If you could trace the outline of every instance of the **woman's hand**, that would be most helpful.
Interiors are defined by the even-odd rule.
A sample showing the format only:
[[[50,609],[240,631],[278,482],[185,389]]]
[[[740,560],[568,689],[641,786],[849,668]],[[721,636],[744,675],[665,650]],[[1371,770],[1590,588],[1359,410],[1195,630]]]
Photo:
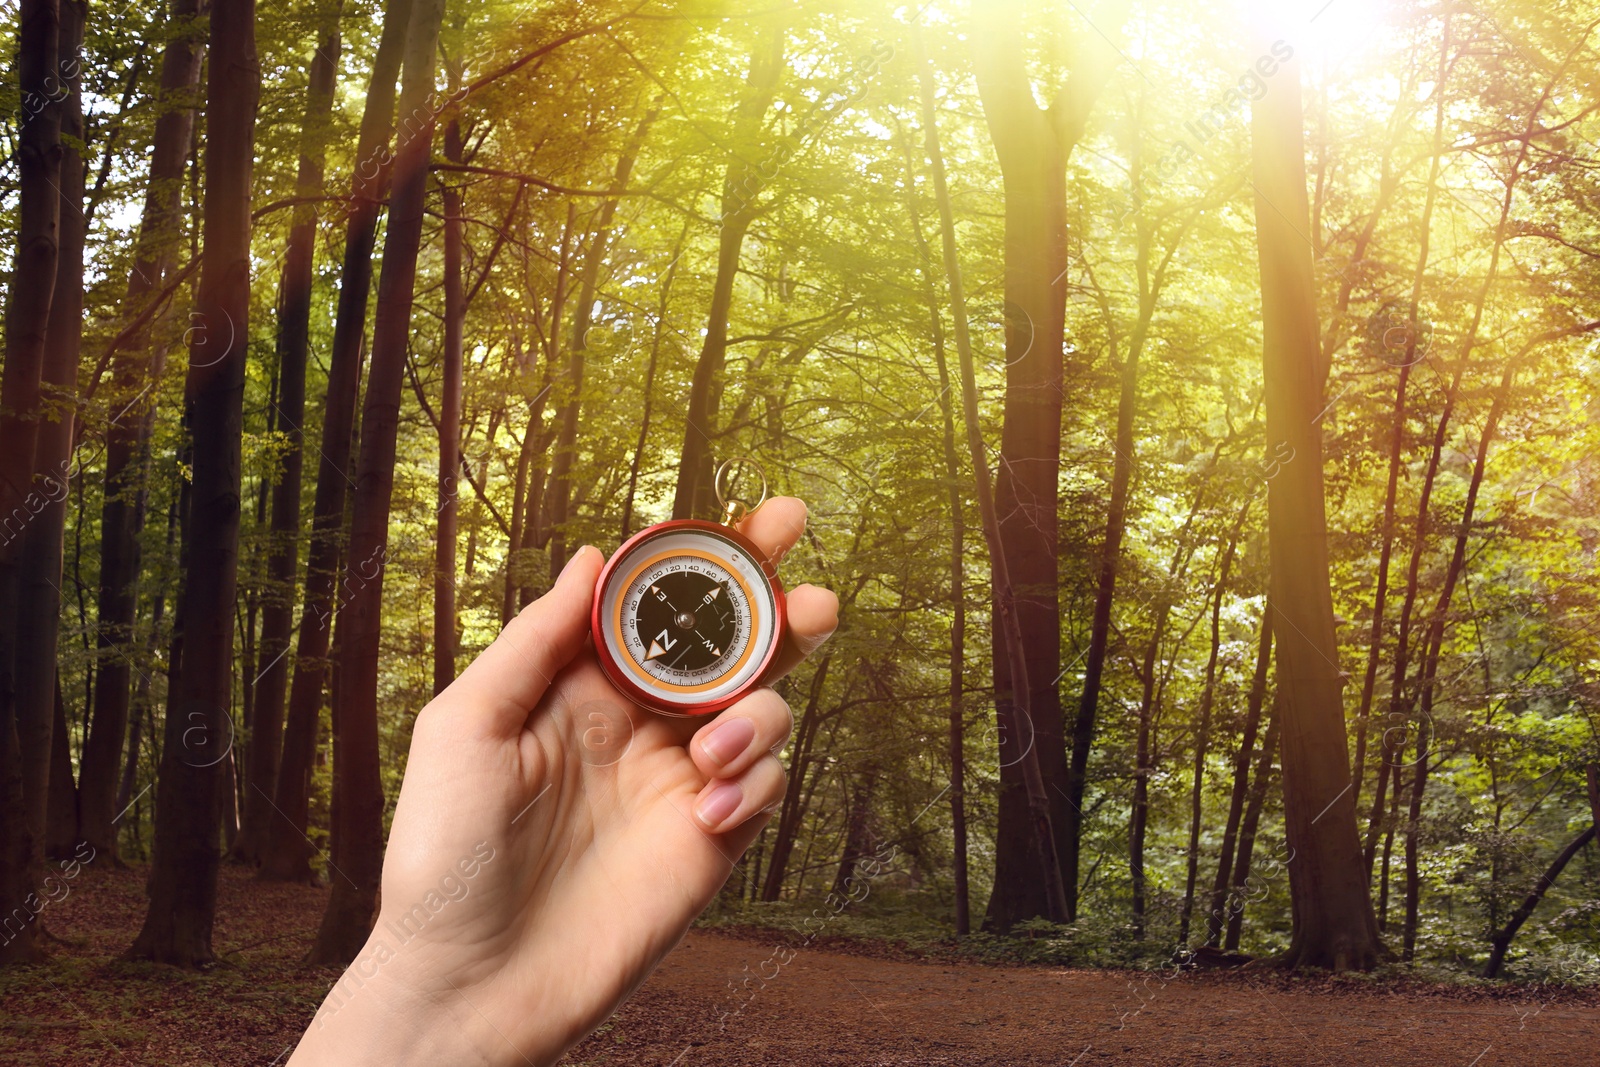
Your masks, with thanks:
[[[761,688],[711,719],[671,719],[637,707],[611,687],[588,644],[590,605],[603,556],[587,546],[575,555],[553,589],[519,616],[418,718],[385,858],[380,914],[364,951],[331,992],[289,1063],[298,1067],[324,1063],[549,1064],[599,1024],[643,981],[716,894],[783,794],[784,772],[776,756],[792,729],[789,708],[770,688]],[[823,642],[837,625],[837,598],[826,590],[800,585],[788,595],[789,637],[777,668],[784,673]],[[806,507],[794,498],[775,498],[743,522],[741,529],[773,560],[788,552],[804,528]]]

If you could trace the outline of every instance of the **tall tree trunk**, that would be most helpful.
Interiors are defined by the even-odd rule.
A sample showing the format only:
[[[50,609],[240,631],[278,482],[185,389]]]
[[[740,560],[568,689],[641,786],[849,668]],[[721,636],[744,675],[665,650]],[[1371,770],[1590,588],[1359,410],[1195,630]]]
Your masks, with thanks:
[[[1175,659],[1163,667],[1160,655],[1173,607],[1168,595],[1163,593],[1157,597],[1151,634],[1137,672],[1142,683],[1140,701],[1136,716],[1135,767],[1129,821],[1129,845],[1132,927],[1136,938],[1143,939],[1147,904],[1145,858],[1150,804],[1150,784],[1156,773],[1160,752],[1156,731],[1165,685]],[[1168,564],[1163,590],[1179,587],[1190,563],[1197,540],[1192,533],[1208,494],[1206,484],[1202,483],[1194,498],[1189,515],[1179,532],[1176,546]],[[1176,643],[1180,648],[1199,621],[1198,617]]]
[[[1206,665],[1194,745],[1186,881],[1180,920],[1179,946],[1188,946],[1199,865],[1199,841],[1203,807],[1203,782],[1209,741],[1221,639],[1221,608],[1238,541],[1248,509],[1248,503],[1241,513],[1227,546],[1220,568],[1212,603],[1210,651]]]
[[[325,685],[329,680],[329,648],[343,533],[347,486],[353,485],[349,469],[363,351],[363,338],[372,278],[377,222],[388,181],[389,145],[394,125],[395,91],[413,0],[386,0],[382,30],[367,89],[349,201],[335,330],[330,355],[304,596],[273,808],[277,818],[269,820],[261,851],[262,880],[308,882],[314,878],[310,863],[313,848],[308,838],[310,786]]]
[[[202,264],[189,350],[185,422],[193,450],[190,511],[184,532],[186,565],[182,595],[183,659],[168,699],[164,751],[157,792],[157,816],[147,918],[128,956],[194,968],[213,961],[211,939],[220,851],[217,840],[224,760],[230,751],[234,626],[240,516],[242,408],[250,291],[251,180],[260,71],[255,53],[255,0],[214,0],[211,8]]]
[[[155,737],[151,693],[152,680],[149,672],[141,672],[130,708],[128,736],[119,786],[116,796],[113,826],[124,816],[136,799],[134,792],[144,731],[147,723],[152,737]],[[159,589],[153,598],[149,633],[145,641],[145,660],[153,663],[160,639],[167,598]],[[167,556],[171,557],[179,525],[179,499],[174,499],[168,509],[165,548]],[[159,764],[159,748],[152,762]],[[138,819],[133,826],[138,834]]]
[[[81,839],[78,835],[78,799],[73,777],[72,756],[64,700],[58,671],[53,699],[53,721],[45,839],[44,848],[46,857],[54,859],[65,858],[72,855]]]
[[[1285,86],[1252,104],[1253,169],[1261,282],[1267,440],[1293,456],[1268,483],[1271,609],[1273,613],[1282,719],[1285,824],[1293,860],[1288,864],[1294,929],[1285,964],[1343,971],[1375,967],[1382,952],[1361,856],[1344,725],[1337,641],[1330,586],[1320,430],[1315,419],[1323,406],[1320,350],[1311,249],[1302,231],[1309,220],[1298,62],[1285,57],[1279,77]]]
[[[591,322],[600,273],[608,249],[612,223],[639,152],[660,109],[653,105],[638,122],[618,158],[608,195],[601,205],[581,272],[571,340],[562,384],[563,402],[559,416],[560,422],[547,492],[545,529],[550,533],[549,574],[552,584],[567,564],[566,525],[570,503],[570,479],[576,453],[585,366]],[[559,319],[552,320],[552,330],[559,329]]]
[[[1356,713],[1357,733],[1352,777],[1358,806],[1364,777],[1369,720],[1382,646],[1390,564],[1394,539],[1396,498],[1404,445],[1406,413],[1406,392],[1411,369],[1409,360],[1399,371],[1391,420],[1391,434],[1388,473],[1384,507],[1380,527],[1381,543],[1368,644],[1368,653],[1360,700]],[[1407,348],[1414,351],[1414,335]]]
[[[1282,705],[1275,695],[1268,717],[1268,722],[1240,829],[1238,851],[1231,874],[1231,885],[1227,907],[1227,932],[1224,946],[1227,951],[1236,951],[1240,944],[1244,906],[1247,900],[1254,845],[1272,774],[1283,722]]]
[[[949,726],[950,794],[952,825],[952,862],[955,899],[955,928],[958,935],[970,934],[970,908],[965,789],[964,667],[966,619],[965,584],[965,529],[962,492],[966,482],[957,451],[952,377],[950,373],[943,319],[934,282],[935,268],[932,253],[924,233],[916,196],[916,168],[908,142],[905,150],[907,173],[907,209],[922,271],[923,295],[929,311],[930,335],[939,375],[940,392],[937,399],[943,420],[942,446],[951,523],[950,564],[950,600],[952,612],[949,660]],[[920,118],[926,136],[937,120],[933,74],[919,33],[916,40],[920,98]]]
[[[784,69],[785,18],[773,17],[752,50],[744,95],[735,114],[732,140],[736,154],[727,164],[722,192],[717,265],[708,312],[705,336],[692,378],[672,516],[675,520],[713,514],[712,456],[733,295],[744,238],[759,209],[755,202],[762,179],[757,168],[742,158],[757,153],[763,119],[774,98]]]
[[[570,378],[570,366],[563,368],[560,360],[572,345],[564,343],[563,326],[574,262],[581,239],[578,233],[577,202],[569,200],[564,228],[557,255],[557,268],[551,297],[549,330],[546,335],[546,365],[551,375],[551,386]],[[547,546],[551,535],[549,508],[553,495],[547,495],[551,471],[544,466],[545,449],[562,431],[567,404],[565,399],[552,418],[552,428],[539,439],[539,465],[536,478],[529,484],[529,494],[525,509],[523,541],[521,547],[524,551]],[[517,608],[524,607],[535,598],[533,577],[524,560],[519,568]]]
[[[999,700],[1002,686],[1001,668],[996,666],[997,713],[1001,716],[1003,762],[1020,765],[1033,851],[1025,866],[1040,877],[1043,915],[1057,924],[1071,919],[1056,843],[1051,799],[1046,791],[1041,748],[1048,752],[1048,736],[1032,703],[1035,690],[1022,629],[1022,610],[1011,576],[1009,559],[981,432],[977,391],[963,285],[956,249],[953,213],[936,126],[929,125],[925,134],[940,221],[941,238],[958,355],[964,418],[979,507],[991,564],[994,602],[1001,627],[994,641],[1004,652],[1011,699]],[[995,914],[995,899],[1015,899],[1015,894],[1002,890],[998,871],[988,920],[1004,926],[1017,914]],[[1014,263],[1011,240],[1021,238],[1019,217],[1017,231],[1013,233],[1013,206],[1009,180],[1007,187],[1008,267]],[[1035,363],[1054,364],[1056,385],[1060,379],[1059,316],[1054,357],[1045,352]],[[1055,753],[1064,765],[1057,714]],[[995,139],[1013,148],[1011,130]],[[1049,635],[1059,659],[1059,633]],[[1053,552],[1054,509],[1048,515]],[[1053,465],[1048,499],[1055,500]],[[1017,250],[1042,255],[1047,247]],[[1054,585],[1052,580],[1049,607],[1054,615]],[[1022,722],[1034,723],[1032,731],[1024,732]],[[1057,393],[1055,411],[1058,428],[1060,411]],[[1055,694],[1054,685],[1037,690]],[[1042,302],[1047,293],[1033,293]],[[1008,292],[1013,280],[1008,269]]]
[[[52,781],[53,754],[64,533],[74,431],[78,369],[82,329],[85,229],[83,206],[85,175],[80,149],[84,134],[81,80],[81,54],[86,16],[86,0],[63,0],[60,6],[58,100],[62,146],[59,183],[59,235],[57,265],[42,365],[40,415],[37,425],[32,495],[42,495],[46,503],[26,529],[21,554],[21,600],[16,620],[0,620],[0,625],[16,625],[17,722],[23,752],[36,755],[24,762],[23,785],[27,819],[35,844],[35,860],[43,856]],[[73,782],[68,762],[64,787],[70,791]]]
[[[1241,822],[1250,788],[1250,760],[1255,748],[1266,689],[1272,649],[1271,611],[1263,612],[1256,659],[1239,746],[1233,765],[1233,781],[1229,811],[1220,850],[1217,873],[1213,885],[1205,944],[1212,947],[1219,945],[1226,925],[1226,909],[1236,848],[1240,847]],[[1270,771],[1270,753],[1265,764]]]
[[[1019,920],[1056,911],[1047,886],[1065,885],[1065,919],[1075,916],[1082,795],[1067,763],[1060,695],[1060,634],[1057,545],[1058,476],[1063,396],[1064,317],[1067,267],[1066,164],[1116,60],[1114,50],[1083,34],[1084,61],[1072,71],[1048,109],[1038,107],[1024,57],[1022,28],[1027,24],[1021,0],[1007,0],[977,23],[974,36],[974,69],[988,129],[1002,172],[1005,206],[1006,388],[996,507],[1002,517],[998,543],[991,545],[991,566],[1008,571],[1008,582],[994,581],[997,614],[1012,610],[997,603],[1001,584],[1011,584],[1021,648],[1014,655],[997,640],[992,644],[998,717],[1029,724],[1011,744],[1030,740],[1026,766],[1038,766],[1054,838],[1047,853],[1059,856],[1061,869],[1041,871],[1030,824],[1038,820],[1029,770],[1003,759],[995,876],[984,925],[1003,931]],[[1125,5],[1113,4],[1110,17],[1095,22],[1120,27]],[[1035,688],[1024,693],[1024,678]]]
[[[345,584],[349,595],[337,617],[339,699],[335,705],[336,736],[334,785],[339,825],[335,859],[342,876],[335,881],[308,963],[351,963],[370,932],[382,868],[384,799],[380,769],[378,718],[378,682],[382,599],[400,408],[432,145],[432,117],[419,130],[409,130],[397,153],[377,302],[368,386],[364,401]],[[407,36],[399,108],[402,115],[422,114],[432,87],[444,0],[415,0]]]
[[[296,207],[280,283],[277,338],[278,380],[274,425],[286,439],[282,473],[272,490],[270,547],[258,659],[265,664],[255,681],[254,712],[249,731],[247,786],[243,796],[243,818],[233,854],[245,863],[258,864],[267,826],[277,817],[271,808],[281,754],[284,707],[290,675],[288,656],[293,623],[301,521],[304,410],[317,219],[314,203],[324,192],[324,162],[341,45],[339,22],[344,0],[323,0],[318,20],[318,46],[311,59],[295,195],[308,202]]]
[[[1131,923],[1134,940],[1142,940],[1145,932],[1146,892],[1145,851],[1149,812],[1149,782],[1154,773],[1152,745],[1153,718],[1155,713],[1158,656],[1171,606],[1163,601],[1157,608],[1155,622],[1140,665],[1141,693],[1136,719],[1135,762],[1129,824],[1129,868],[1131,887]]]
[[[804,813],[803,796],[810,766],[810,757],[816,734],[822,718],[819,707],[832,660],[831,653],[820,660],[813,671],[806,705],[799,719],[791,750],[792,754],[765,880],[761,892],[761,900],[771,902],[780,898],[787,867]]]
[[[135,325],[112,356],[115,404],[126,406],[108,428],[106,469],[101,517],[101,563],[97,596],[97,651],[93,709],[79,765],[80,833],[99,861],[117,863],[116,792],[123,740],[128,728],[132,667],[139,649],[135,633],[151,437],[154,429],[154,396],[165,367],[167,340],[149,328],[163,282],[172,274],[183,236],[183,179],[192,148],[196,98],[206,38],[199,0],[170,0],[149,172],[139,234],[121,308],[121,318]]]
[[[1387,823],[1380,823],[1384,828],[1384,835],[1381,868],[1379,876],[1378,921],[1380,931],[1387,933],[1389,928],[1388,915],[1391,881],[1391,865],[1394,841],[1399,822],[1399,812],[1402,796],[1401,773],[1402,767],[1397,764],[1391,768],[1391,776],[1394,785]],[[1397,759],[1403,756],[1403,746],[1396,744],[1391,757]]]
[[[0,375],[0,576],[0,915],[29,915],[16,936],[0,945],[0,963],[34,961],[44,955],[36,937],[35,865],[42,842],[34,833],[25,783],[39,761],[48,759],[49,720],[41,743],[35,724],[21,718],[17,685],[18,634],[15,623],[20,602],[23,539],[27,526],[44,507],[45,499],[32,485],[40,411],[40,386],[53,288],[57,272],[62,147],[58,101],[59,11],[57,0],[22,0],[18,16],[18,73],[22,114],[16,152],[19,192],[17,243],[4,324],[4,365]]]
[[[846,821],[845,838],[838,868],[830,891],[838,898],[847,898],[853,887],[850,881],[853,877],[857,863],[869,848],[869,825],[871,801],[880,772],[876,766],[867,764],[850,793]]]
[[[442,359],[442,387],[439,418],[439,477],[434,574],[433,633],[433,695],[441,693],[455,678],[457,612],[455,584],[461,442],[464,315],[466,311],[462,277],[463,235],[462,200],[459,188],[448,179],[440,182],[443,213],[445,314]],[[446,159],[459,164],[464,156],[459,120],[452,118],[446,128],[443,145]]]
[[[221,818],[220,823],[223,833],[223,846],[225,851],[232,850],[237,841],[239,812],[238,795],[239,786],[236,755],[237,747],[229,750],[222,763],[223,770],[221,796]]]

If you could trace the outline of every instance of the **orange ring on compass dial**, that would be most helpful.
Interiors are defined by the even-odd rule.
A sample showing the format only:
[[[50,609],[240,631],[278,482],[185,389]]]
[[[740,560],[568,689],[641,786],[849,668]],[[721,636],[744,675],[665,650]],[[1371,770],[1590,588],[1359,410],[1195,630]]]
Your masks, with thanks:
[[[667,688],[680,693],[705,692],[722,684],[729,675],[737,674],[744,666],[754,651],[758,627],[754,616],[756,609],[756,597],[740,573],[727,566],[726,562],[703,550],[688,548],[667,549],[650,557],[633,569],[621,583],[621,590],[627,591],[645,570],[662,560],[687,556],[702,559],[717,566],[733,577],[743,591],[751,614],[749,635],[745,649],[736,662],[712,681],[701,685],[685,686],[669,683],[650,675],[636,659],[625,640],[621,640],[624,597],[618,596],[614,618],[618,643],[635,675],[654,687]]]
[[[607,561],[596,581],[591,612],[591,632],[598,662],[616,688],[637,703],[663,713],[684,716],[709,714],[723,710],[763,684],[788,632],[784,590],[773,565],[753,542],[732,527],[698,520],[674,520],[646,528],[629,538]],[[663,558],[686,555],[704,559],[732,575],[745,592],[751,613],[749,645],[734,667],[709,684],[693,687],[672,686],[650,676],[644,676],[648,684],[640,684],[636,660],[630,665],[619,662],[607,641],[609,629],[623,658],[634,661],[624,638],[620,609],[623,593],[644,569]],[[771,595],[765,603],[730,561],[710,552],[680,547],[655,553],[650,559],[630,569],[627,580],[621,584],[614,621],[605,617],[604,604],[608,589],[616,585],[620,565],[649,540],[679,533],[697,533],[726,543],[740,552],[760,571]],[[668,700],[660,694],[669,687],[677,693],[704,691],[726,684],[728,678],[748,668],[752,657],[760,657],[747,680],[726,693],[701,703]],[[771,635],[765,648],[757,648],[762,625],[758,616],[767,602],[772,606]]]

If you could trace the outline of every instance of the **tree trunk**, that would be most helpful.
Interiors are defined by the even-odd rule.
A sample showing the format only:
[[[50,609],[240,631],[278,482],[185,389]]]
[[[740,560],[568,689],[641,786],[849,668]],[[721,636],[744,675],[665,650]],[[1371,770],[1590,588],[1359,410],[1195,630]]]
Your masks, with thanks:
[[[574,259],[581,239],[577,234],[577,207],[575,202],[569,201],[557,258],[557,268],[551,298],[549,327],[545,340],[546,365],[551,376],[550,385],[570,379],[570,366],[561,370],[561,359],[566,350],[562,331]],[[552,419],[552,430],[540,437],[539,448],[540,468],[536,480],[530,483],[528,499],[525,508],[523,541],[520,547],[525,551],[547,546],[551,535],[549,505],[553,496],[547,499],[550,470],[544,468],[544,450],[562,431],[568,399],[564,397]],[[519,572],[517,608],[524,607],[534,599],[534,586],[530,570],[524,560]]]
[[[1232,873],[1232,883],[1227,906],[1227,933],[1224,947],[1228,951],[1235,951],[1239,948],[1242,930],[1242,920],[1253,857],[1253,849],[1273,770],[1273,762],[1278,749],[1283,718],[1281,704],[1275,695],[1268,718],[1268,722],[1240,830],[1238,852]]]
[[[851,793],[846,821],[845,839],[838,868],[830,891],[837,898],[847,898],[853,887],[851,883],[858,860],[868,851],[870,804],[879,771],[875,766],[867,765]]]
[[[239,825],[238,782],[236,748],[229,751],[222,763],[223,775],[221,798],[221,822],[224,851],[230,851],[236,846]]]
[[[43,495],[44,506],[27,527],[21,551],[21,599],[16,617],[16,715],[23,752],[34,755],[24,762],[23,786],[27,820],[35,843],[35,861],[41,859],[48,844],[46,829],[52,783],[54,728],[66,502],[70,486],[83,306],[85,219],[83,210],[84,166],[79,149],[84,137],[81,79],[81,54],[86,14],[86,0],[63,0],[60,8],[58,100],[62,146],[59,183],[59,235],[56,271],[42,363],[40,417],[37,426],[32,494]],[[63,787],[73,789],[69,761]]]
[[[445,311],[442,359],[442,386],[439,419],[439,476],[434,577],[433,630],[433,694],[440,694],[455,678],[457,612],[455,584],[461,442],[464,315],[466,309],[462,278],[463,235],[462,200],[459,188],[449,180],[441,181],[444,239],[444,283]],[[445,128],[444,149],[446,159],[459,164],[464,158],[459,120],[453,117]]]
[[[1321,408],[1320,351],[1311,249],[1302,234],[1309,217],[1305,173],[1298,63],[1286,58],[1279,77],[1285,86],[1252,104],[1253,164],[1263,317],[1265,402],[1268,443],[1293,450],[1268,485],[1271,608],[1273,612],[1282,718],[1284,800],[1294,932],[1284,963],[1339,971],[1372,969],[1382,953],[1361,856],[1341,698],[1342,683],[1329,577],[1321,431],[1315,420]]]
[[[1211,899],[1211,910],[1207,922],[1207,945],[1213,947],[1220,944],[1226,922],[1225,913],[1236,848],[1240,847],[1241,820],[1250,788],[1250,758],[1254,752],[1266,689],[1272,649],[1271,611],[1263,612],[1256,660],[1239,747],[1234,759],[1232,792]],[[1270,772],[1270,753],[1265,764]]]
[[[1499,977],[1511,941],[1539,904],[1548,888],[1552,886],[1569,862],[1583,847],[1596,838],[1597,826],[1592,824],[1571,841],[1553,860],[1504,926],[1492,935],[1490,956],[1484,967],[1483,976],[1490,979]]]
[[[129,957],[193,968],[212,962],[211,939],[220,851],[217,840],[224,760],[230,752],[234,625],[240,515],[242,410],[250,291],[251,180],[260,71],[255,52],[255,0],[214,0],[211,8],[202,264],[190,342],[184,421],[193,450],[190,511],[184,531],[186,567],[182,593],[183,659],[168,698],[163,764],[159,776],[154,858],[149,883],[150,907]]]
[[[304,597],[273,809],[277,817],[269,821],[261,852],[262,880],[308,882],[315,880],[310,864],[313,848],[307,836],[311,776],[329,667],[328,655],[343,530],[353,431],[363,355],[362,344],[373,270],[372,261],[378,217],[388,179],[389,145],[394,123],[395,91],[413,0],[386,0],[382,31],[367,89],[350,196],[335,330],[330,355]]]
[[[1402,794],[1401,779],[1401,767],[1397,765],[1390,770],[1394,785],[1392,799],[1384,834],[1381,870],[1379,878],[1378,920],[1380,932],[1389,932],[1388,913],[1391,882],[1391,864],[1394,841],[1399,821],[1399,812]],[[1395,750],[1397,756],[1403,754],[1403,747],[1396,745]]]
[[[1152,745],[1153,716],[1155,712],[1157,661],[1171,606],[1163,603],[1158,606],[1156,622],[1146,645],[1140,668],[1141,694],[1136,719],[1135,762],[1129,824],[1129,868],[1131,887],[1131,921],[1134,940],[1143,940],[1145,929],[1146,895],[1145,846],[1149,815],[1149,782],[1154,773]]]
[[[1585,768],[1587,793],[1593,819],[1596,824],[1600,824],[1600,765],[1591,762]]]
[[[682,519],[713,514],[712,455],[720,394],[720,381],[726,357],[728,321],[744,238],[758,211],[754,201],[762,180],[757,168],[739,157],[745,152],[756,152],[764,117],[773,100],[784,69],[785,18],[774,17],[752,50],[744,95],[735,115],[732,142],[740,154],[730,159],[725,172],[721,204],[717,267],[710,300],[705,337],[692,377],[672,517]]]
[[[1042,914],[1055,923],[1069,922],[1070,914],[1057,848],[1051,800],[1046,792],[1041,750],[1050,751],[1048,735],[1033,704],[1032,669],[1022,630],[1023,613],[1012,579],[1005,537],[992,485],[979,417],[977,391],[963,285],[955,242],[954,220],[936,125],[926,128],[927,147],[941,223],[941,238],[959,362],[964,419],[978,502],[991,564],[994,602],[1001,626],[994,643],[1004,652],[1011,699],[1000,699],[1003,684],[1000,667],[996,668],[997,713],[1002,717],[1001,763],[1020,764],[1033,852],[1026,865],[1040,877]],[[1009,179],[1007,183],[1008,266],[1021,265],[1013,255],[1045,253],[1049,246],[1012,249],[1022,233],[1013,231],[1013,201]],[[997,869],[995,891],[991,898],[989,921],[1003,928],[1019,915],[996,911],[996,901],[1016,898],[1002,887]],[[1060,304],[1057,300],[1056,348],[1036,358],[1034,364],[1054,364],[1054,382],[1060,384]],[[1054,614],[1054,554],[1047,614]],[[1059,636],[1052,620],[1049,638],[1059,659]],[[1053,550],[1055,518],[1053,506],[1048,513],[1049,538]],[[996,135],[997,146],[1004,140],[1012,150],[1012,131]],[[1058,713],[1055,752],[1062,763]],[[1055,500],[1053,463],[1048,499]],[[1060,396],[1057,392],[1054,410],[1059,429]],[[1043,398],[1030,392],[1026,403],[1038,404]],[[1054,682],[1038,691],[1055,695]],[[1022,222],[1021,205],[1017,205],[1017,230]],[[1048,299],[1047,293],[1031,294],[1042,302]],[[1025,735],[1022,722],[1035,724]],[[1014,282],[1008,269],[1007,289]],[[1002,121],[991,117],[992,127]]]
[[[194,108],[205,45],[205,23],[199,16],[200,0],[170,0],[148,180],[139,235],[121,309],[121,319],[140,324],[125,336],[118,352],[112,354],[115,404],[127,406],[108,428],[106,469],[101,517],[101,562],[97,600],[97,653],[92,715],[80,759],[80,833],[100,862],[117,863],[116,794],[123,739],[128,730],[132,666],[139,649],[135,632],[151,436],[154,429],[154,394],[164,371],[167,342],[148,327],[164,280],[171,275],[183,234],[182,184],[193,143]]]
[[[822,658],[813,672],[806,706],[800,716],[793,743],[791,759],[786,778],[786,786],[761,895],[763,901],[773,902],[780,898],[787,867],[804,811],[802,800],[806,780],[810,771],[810,756],[821,718],[819,707],[832,658],[830,653]]]
[[[272,490],[270,547],[258,659],[265,664],[255,681],[254,712],[249,733],[247,786],[243,798],[243,819],[233,855],[248,864],[258,863],[266,829],[276,817],[271,805],[281,756],[283,715],[290,673],[288,658],[293,623],[301,521],[304,407],[317,219],[313,203],[297,206],[280,283],[277,338],[278,380],[275,426],[287,439],[281,475]],[[324,187],[324,159],[341,45],[339,26],[343,0],[322,0],[317,48],[311,60],[295,195],[308,202],[320,198]]]
[[[1024,764],[1038,767],[1052,829],[1051,854],[1059,856],[1060,870],[1041,870],[1030,824],[1038,819],[1030,771],[1003,760],[994,885],[984,925],[1003,931],[1019,920],[1056,911],[1047,887],[1060,881],[1065,887],[1065,920],[1075,916],[1082,794],[1066,760],[1060,693],[1060,625],[1058,596],[1057,511],[1063,384],[1064,318],[1067,260],[1066,165],[1116,59],[1110,47],[1082,34],[1085,59],[1071,74],[1048,109],[1038,107],[1024,60],[1022,29],[1026,22],[1020,0],[1007,0],[974,27],[974,69],[988,129],[1002,173],[1005,205],[1006,388],[996,508],[1002,518],[990,565],[1008,571],[1017,617],[1015,655],[997,639],[992,643],[998,718],[1027,723],[1029,754]],[[1014,610],[998,603],[1001,581],[994,580],[997,614]],[[1120,26],[1123,8],[1118,4],[1109,25]],[[1074,734],[1093,726],[1080,720]],[[1024,678],[1036,688],[1024,693]]]
[[[1359,807],[1368,738],[1368,723],[1381,653],[1390,564],[1394,538],[1396,498],[1404,445],[1406,412],[1406,392],[1410,374],[1410,360],[1400,370],[1395,390],[1386,494],[1380,529],[1381,543],[1368,644],[1368,653],[1360,700],[1356,713],[1357,733],[1352,779],[1355,784],[1355,798]],[[1414,351],[1414,328],[1407,349]]]
[[[338,836],[334,857],[339,870],[308,963],[349,964],[369,936],[382,868],[384,799],[379,760],[378,693],[382,598],[400,407],[431,154],[432,117],[418,130],[408,130],[397,151],[377,303],[368,386],[364,401],[345,584],[348,598],[338,611],[337,625],[339,698],[335,705],[335,795],[338,806]],[[431,93],[444,0],[415,0],[408,30],[399,106],[401,115],[426,114],[423,103]]]
[[[73,779],[73,770],[64,699],[58,674],[53,697],[53,719],[45,842],[44,849],[47,858],[58,859],[71,857],[81,839],[78,835],[78,798]]]
[[[35,961],[44,955],[37,941],[35,867],[42,843],[31,823],[32,799],[26,787],[40,761],[48,759],[49,719],[41,739],[36,724],[22,717],[17,686],[18,632],[14,624],[20,606],[22,550],[26,528],[44,506],[45,498],[32,486],[37,432],[41,414],[40,387],[53,289],[57,272],[62,148],[58,105],[59,8],[57,0],[22,0],[18,15],[18,69],[21,115],[16,154],[19,190],[17,242],[4,323],[4,365],[0,375],[0,574],[0,915],[29,915],[16,936],[0,944],[0,963]]]
[[[1242,510],[1222,559],[1212,605],[1210,650],[1204,677],[1199,716],[1195,736],[1185,890],[1180,919],[1179,946],[1186,947],[1189,942],[1199,865],[1199,840],[1203,808],[1203,781],[1209,740],[1221,639],[1220,626],[1221,607],[1238,541],[1248,510],[1248,504]]]

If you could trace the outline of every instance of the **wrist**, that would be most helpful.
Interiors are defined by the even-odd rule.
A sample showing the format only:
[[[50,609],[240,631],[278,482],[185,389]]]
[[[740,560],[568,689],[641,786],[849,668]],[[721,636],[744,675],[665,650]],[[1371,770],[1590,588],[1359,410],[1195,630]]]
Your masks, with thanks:
[[[415,962],[402,959],[378,932],[384,928],[379,924],[360,953],[329,990],[286,1067],[410,1067],[448,1063],[471,1067],[500,1067],[500,1061],[484,1054],[468,1036],[478,1028],[466,1026],[460,1012],[472,1012],[463,1002],[456,1012],[426,986],[414,980]]]
[[[522,1025],[502,1017],[499,1022],[492,991],[479,982],[459,976],[449,962],[429,958],[389,933],[398,927],[381,913],[365,946],[330,990],[285,1067],[434,1067],[445,1062],[455,1067],[546,1067],[556,1061],[582,1034],[527,1033],[526,1023],[532,1005],[517,1003],[514,1016]]]

